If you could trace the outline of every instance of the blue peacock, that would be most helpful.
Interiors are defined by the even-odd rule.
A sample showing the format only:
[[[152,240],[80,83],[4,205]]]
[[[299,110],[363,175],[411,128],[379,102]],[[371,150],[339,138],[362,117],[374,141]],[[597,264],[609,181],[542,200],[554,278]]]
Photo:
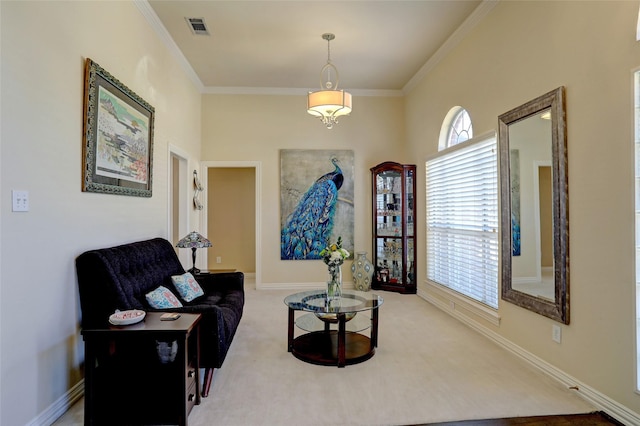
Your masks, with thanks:
[[[326,173],[315,181],[305,193],[294,210],[288,217],[281,231],[281,259],[321,259],[319,254],[325,246],[333,230],[336,207],[338,199],[338,192],[345,180],[337,158],[333,157],[331,161],[335,168],[332,172]]]

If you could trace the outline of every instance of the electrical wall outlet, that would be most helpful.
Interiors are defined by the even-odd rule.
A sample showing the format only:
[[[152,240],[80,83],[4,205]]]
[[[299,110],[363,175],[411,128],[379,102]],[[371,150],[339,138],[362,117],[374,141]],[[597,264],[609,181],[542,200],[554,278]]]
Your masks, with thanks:
[[[555,323],[552,327],[552,340],[556,342],[557,343],[561,343],[561,328],[559,325],[555,325]]]
[[[12,212],[25,212],[29,211],[29,196],[28,191],[16,190],[12,190]]]
[[[219,255],[217,258],[216,256],[216,263],[220,264],[221,262],[222,264],[222,259]]]

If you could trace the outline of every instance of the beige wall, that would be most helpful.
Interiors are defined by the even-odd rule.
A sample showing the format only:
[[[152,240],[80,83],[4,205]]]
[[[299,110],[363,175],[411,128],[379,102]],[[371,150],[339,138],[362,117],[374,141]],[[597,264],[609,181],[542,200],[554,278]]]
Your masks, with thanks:
[[[280,261],[280,215],[279,206],[280,164],[279,149],[350,149],[354,151],[355,163],[354,189],[355,195],[355,250],[371,252],[370,185],[370,167],[387,160],[409,161],[405,155],[404,143],[403,100],[399,98],[358,97],[354,102],[354,112],[348,117],[341,118],[340,123],[329,131],[319,120],[308,115],[305,108],[305,93],[299,96],[203,95],[203,142],[202,161],[258,161],[262,164],[261,235],[260,253],[262,269],[262,282],[265,287],[290,287],[302,284],[319,283],[325,279],[326,267],[321,261]],[[350,281],[350,274],[345,278]]]
[[[632,71],[640,66],[640,43],[635,41],[638,1],[532,2],[503,1],[409,94],[406,105],[408,143],[413,157],[423,158],[436,152],[438,135],[442,120],[453,105],[461,105],[469,110],[476,134],[496,130],[498,115],[561,85],[566,86],[567,100],[570,230],[571,324],[562,328],[562,344],[551,341],[552,321],[500,300],[501,326],[492,328],[496,333],[635,412],[640,414],[640,396],[635,391],[634,207],[632,113]],[[418,193],[424,193],[424,177],[417,176]],[[425,267],[419,267],[418,283],[425,281]],[[419,216],[424,218],[424,203],[418,202]],[[423,239],[418,245],[420,258],[424,258]]]
[[[192,171],[200,154],[200,95],[153,31],[133,2],[65,2],[1,1],[0,5],[1,21],[1,110],[0,249],[0,332],[1,338],[0,425],[48,424],[46,418],[38,418],[81,379],[81,366],[84,358],[83,345],[79,332],[80,313],[74,259],[85,250],[159,236],[167,236],[168,208],[168,145],[176,145],[192,157]],[[143,198],[81,192],[81,154],[82,150],[84,59],[90,57],[155,108],[155,132],[153,182],[153,197]],[[28,190],[30,197],[30,212],[13,214],[10,207],[11,189]]]
[[[211,167],[208,171],[207,198],[208,202],[207,219],[207,237],[212,241],[213,247],[207,250],[208,262],[208,269],[234,269],[247,273],[255,273],[256,269],[255,244],[256,238],[255,220],[256,216],[255,195],[255,169],[238,167],[228,168],[219,168]],[[218,256],[222,262],[217,263]]]

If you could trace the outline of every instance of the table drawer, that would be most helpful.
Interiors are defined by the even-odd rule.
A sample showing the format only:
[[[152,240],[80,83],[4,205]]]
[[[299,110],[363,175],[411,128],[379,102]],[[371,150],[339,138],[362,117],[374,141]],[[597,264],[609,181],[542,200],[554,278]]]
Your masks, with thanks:
[[[186,396],[187,410],[187,414],[189,414],[196,403],[198,398],[197,399],[197,394],[198,390],[197,385],[194,381],[188,389]]]
[[[196,380],[197,374],[198,373],[196,367],[189,365],[186,371],[186,388],[188,389],[195,384]]]

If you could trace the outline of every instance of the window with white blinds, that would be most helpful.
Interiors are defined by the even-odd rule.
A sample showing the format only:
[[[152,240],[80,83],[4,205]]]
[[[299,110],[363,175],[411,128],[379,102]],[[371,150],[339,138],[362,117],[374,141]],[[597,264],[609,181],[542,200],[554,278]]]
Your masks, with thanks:
[[[496,137],[492,135],[488,137],[473,139],[442,151],[436,156],[426,162],[426,218],[427,240],[427,275],[428,279],[496,309],[498,308],[498,261],[499,257],[498,234],[498,191]]]

